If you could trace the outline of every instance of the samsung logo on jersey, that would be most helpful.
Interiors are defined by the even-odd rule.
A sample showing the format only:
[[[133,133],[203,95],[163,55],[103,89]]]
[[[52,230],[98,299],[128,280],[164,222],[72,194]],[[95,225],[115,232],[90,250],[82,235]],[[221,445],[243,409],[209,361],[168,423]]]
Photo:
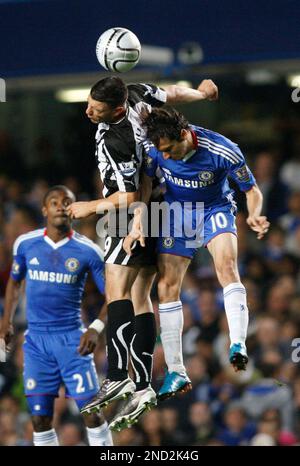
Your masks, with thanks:
[[[205,181],[191,180],[181,179],[168,174],[169,173],[164,172],[164,174],[165,178],[173,183],[178,186],[195,189],[205,187],[214,183],[213,179]]]
[[[57,283],[69,284],[73,284],[77,282],[78,276],[69,274],[60,273],[44,271],[33,270],[29,269],[29,275],[30,279],[35,280],[48,282]]]

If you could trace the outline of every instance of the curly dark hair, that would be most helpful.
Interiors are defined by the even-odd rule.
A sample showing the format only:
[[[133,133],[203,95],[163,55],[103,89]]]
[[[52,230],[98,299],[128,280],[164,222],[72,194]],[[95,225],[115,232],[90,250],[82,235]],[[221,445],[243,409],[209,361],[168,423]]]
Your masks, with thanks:
[[[181,138],[181,131],[188,128],[189,123],[185,117],[175,109],[171,107],[165,107],[163,108],[156,108],[152,109],[151,113],[147,113],[143,118],[143,125],[147,133],[147,137],[157,146],[159,145],[160,138],[165,137],[171,140],[175,140],[179,141]]]

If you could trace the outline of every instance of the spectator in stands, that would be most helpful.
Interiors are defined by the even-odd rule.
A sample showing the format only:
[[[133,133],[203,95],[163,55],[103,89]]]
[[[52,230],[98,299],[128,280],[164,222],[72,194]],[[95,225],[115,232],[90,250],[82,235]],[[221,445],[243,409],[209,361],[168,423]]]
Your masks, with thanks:
[[[278,169],[276,160],[273,154],[269,152],[262,152],[256,155],[254,170],[254,174],[258,185],[262,192],[264,200],[264,205],[263,212],[268,217],[271,222],[275,220],[287,211],[286,198],[287,200],[288,188],[278,177]]]
[[[225,413],[224,420],[225,425],[223,429],[221,429],[217,435],[217,438],[225,444],[225,445],[230,446],[247,445],[256,432],[256,427],[254,423],[247,420],[246,414],[244,410],[240,405],[236,403],[231,403],[228,407]]]

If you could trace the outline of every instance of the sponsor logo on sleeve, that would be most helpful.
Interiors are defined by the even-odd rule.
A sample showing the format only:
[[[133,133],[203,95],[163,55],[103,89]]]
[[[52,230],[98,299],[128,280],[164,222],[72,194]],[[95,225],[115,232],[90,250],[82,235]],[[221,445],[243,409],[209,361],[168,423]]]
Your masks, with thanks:
[[[245,182],[246,182],[250,181],[250,177],[247,166],[245,165],[244,165],[238,169],[234,172],[239,180]]]
[[[17,274],[21,273],[20,272],[20,265],[16,262],[18,261],[14,260],[12,266],[12,273]]]
[[[122,175],[126,177],[130,177],[134,175],[136,173],[136,169],[134,161],[130,161],[132,162],[127,162],[119,163],[119,170]]]

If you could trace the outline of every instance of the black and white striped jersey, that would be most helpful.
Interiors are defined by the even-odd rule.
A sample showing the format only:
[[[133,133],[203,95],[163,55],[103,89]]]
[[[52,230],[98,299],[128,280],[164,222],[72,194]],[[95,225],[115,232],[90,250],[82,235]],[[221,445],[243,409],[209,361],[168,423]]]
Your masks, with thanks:
[[[117,123],[99,123],[96,135],[96,156],[98,160],[98,166],[103,186],[103,196],[106,197],[117,191],[126,192],[134,192],[138,190],[139,184],[140,169],[143,161],[143,142],[146,136],[141,124],[141,114],[146,110],[163,105],[166,101],[166,91],[151,84],[132,84],[127,86],[128,90],[128,104],[126,116]]]

